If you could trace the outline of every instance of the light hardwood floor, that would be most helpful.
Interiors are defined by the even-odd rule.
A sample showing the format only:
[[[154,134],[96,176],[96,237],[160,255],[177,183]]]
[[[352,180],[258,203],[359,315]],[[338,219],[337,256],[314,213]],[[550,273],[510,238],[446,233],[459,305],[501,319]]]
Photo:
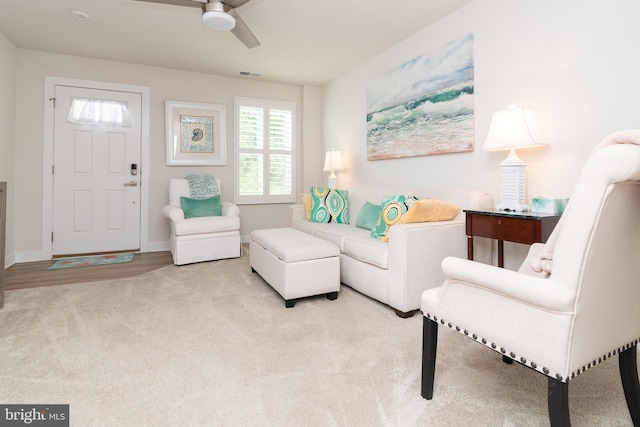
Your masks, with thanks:
[[[132,262],[128,263],[86,267],[81,267],[53,270],[47,270],[56,260],[14,264],[4,271],[4,288],[8,290],[76,283],[82,283],[101,280],[105,280],[136,276],[140,274],[173,264],[170,252],[161,252],[136,253]]]

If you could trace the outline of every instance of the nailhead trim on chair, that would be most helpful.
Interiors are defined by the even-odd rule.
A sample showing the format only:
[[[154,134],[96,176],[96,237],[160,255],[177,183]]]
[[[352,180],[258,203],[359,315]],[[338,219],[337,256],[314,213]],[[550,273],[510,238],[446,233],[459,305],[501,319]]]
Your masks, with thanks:
[[[474,333],[464,330],[457,326],[431,315],[428,313],[423,313],[426,318],[446,326],[480,343],[493,350],[511,358],[526,366],[528,366],[537,371],[565,383],[591,368],[603,362],[607,359],[640,343],[640,337],[629,343],[623,346],[613,350],[573,372],[569,376],[564,377],[558,373],[554,372],[547,368],[539,365],[536,362],[530,361],[523,357],[519,357],[513,352],[499,346],[495,343],[490,342],[484,338],[480,338]]]

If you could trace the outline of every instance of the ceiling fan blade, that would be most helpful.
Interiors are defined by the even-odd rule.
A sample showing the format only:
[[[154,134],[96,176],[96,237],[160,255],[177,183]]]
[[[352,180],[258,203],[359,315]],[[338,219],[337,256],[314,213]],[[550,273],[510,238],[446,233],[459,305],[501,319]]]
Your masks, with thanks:
[[[246,47],[250,49],[261,45],[256,37],[249,28],[239,15],[232,8],[228,13],[233,16],[236,20],[236,25],[231,31]]]
[[[241,6],[250,1],[251,0],[221,0],[221,2],[228,6],[232,8],[237,8]]]
[[[136,1],[154,3],[173,5],[191,7],[202,8],[206,1],[194,0],[133,0]]]

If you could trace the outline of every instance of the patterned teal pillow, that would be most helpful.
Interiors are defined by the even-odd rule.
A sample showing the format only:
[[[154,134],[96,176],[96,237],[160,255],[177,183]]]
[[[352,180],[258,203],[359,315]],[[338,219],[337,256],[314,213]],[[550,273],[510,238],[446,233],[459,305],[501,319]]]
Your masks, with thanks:
[[[381,213],[376,224],[371,231],[371,236],[375,238],[382,239],[386,234],[389,227],[399,221],[403,214],[406,213],[411,206],[415,201],[424,199],[424,197],[407,195],[392,195],[383,197],[381,205]]]
[[[349,224],[348,191],[344,190],[330,189],[319,187],[310,187],[312,199],[312,205],[310,213],[310,221],[320,223],[336,223]]]

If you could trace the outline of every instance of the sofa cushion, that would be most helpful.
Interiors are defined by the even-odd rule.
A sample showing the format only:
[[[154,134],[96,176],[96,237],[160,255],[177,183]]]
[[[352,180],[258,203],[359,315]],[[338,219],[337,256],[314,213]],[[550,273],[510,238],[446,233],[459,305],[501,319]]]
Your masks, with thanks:
[[[221,232],[239,230],[240,226],[240,218],[237,216],[212,216],[208,217],[198,217],[171,222],[174,229],[175,236],[198,234]]]
[[[312,206],[310,216],[311,222],[324,223],[334,223],[349,224],[348,191],[344,190],[331,189],[320,187],[310,187],[312,199]]]
[[[292,224],[293,228],[322,239],[336,245],[342,252],[345,238],[356,237],[365,237],[370,238],[370,232],[367,230],[355,227],[351,225],[330,223],[316,223],[304,221],[294,221]]]
[[[389,251],[389,244],[377,239],[372,238],[369,236],[352,236],[344,239],[343,246],[343,254],[348,256],[384,269],[388,269]]]
[[[367,201],[360,210],[360,211],[356,220],[356,227],[363,228],[363,229],[372,230],[375,226],[380,216],[381,209],[381,205],[375,205]]]
[[[222,215],[221,195],[217,195],[212,197],[203,199],[196,199],[185,197],[180,197],[180,201],[181,209],[183,210],[185,219],[197,217],[220,216]]]
[[[292,228],[302,231],[308,234],[313,235],[315,231],[315,227],[314,226],[318,223],[313,223],[309,221],[299,220],[295,220],[297,221],[292,221]]]
[[[371,237],[379,239],[383,238],[386,234],[390,226],[398,222],[401,218],[416,201],[424,199],[422,196],[402,195],[390,195],[383,197],[381,205],[381,215],[371,233]]]
[[[315,227],[313,235],[317,237],[332,243],[337,246],[342,253],[344,250],[344,243],[346,239],[354,237],[366,237],[370,238],[368,229],[367,230],[344,224],[315,224],[319,227]]]

